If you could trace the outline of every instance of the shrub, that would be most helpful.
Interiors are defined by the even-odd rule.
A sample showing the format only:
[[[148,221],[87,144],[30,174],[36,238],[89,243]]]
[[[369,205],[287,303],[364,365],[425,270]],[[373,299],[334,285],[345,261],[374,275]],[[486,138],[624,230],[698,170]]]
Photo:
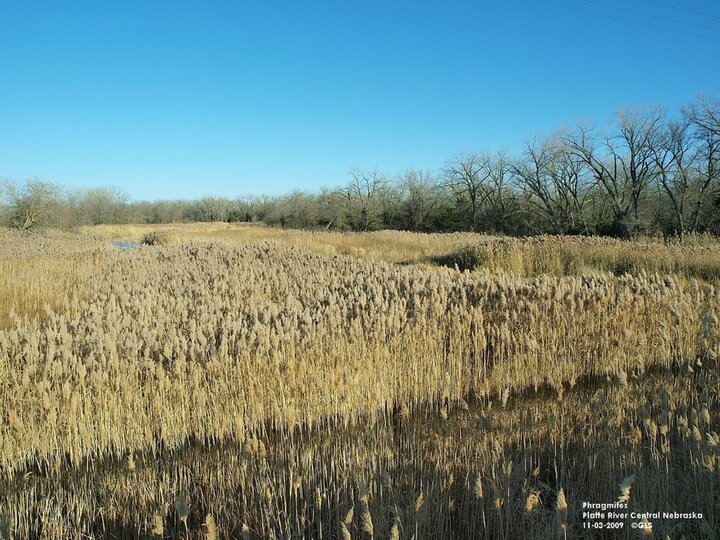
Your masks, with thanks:
[[[181,238],[176,234],[171,231],[153,231],[144,235],[141,241],[142,244],[153,246],[157,246],[172,245],[181,243]]]
[[[484,266],[487,260],[486,254],[481,251],[478,247],[472,246],[465,246],[447,255],[439,257],[437,261],[440,265],[452,268],[456,268],[461,271],[467,270],[472,271]]]

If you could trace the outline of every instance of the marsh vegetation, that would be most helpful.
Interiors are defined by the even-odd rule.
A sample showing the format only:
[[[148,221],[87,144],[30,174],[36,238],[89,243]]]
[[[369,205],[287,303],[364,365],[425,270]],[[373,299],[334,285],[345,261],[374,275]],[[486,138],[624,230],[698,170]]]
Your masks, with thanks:
[[[718,414],[720,335],[720,249],[711,236],[676,243],[561,237],[510,239],[465,233],[428,235],[395,232],[355,233],[283,231],[255,226],[201,225],[90,228],[80,236],[2,234],[4,317],[0,334],[0,521],[2,533],[12,538],[141,537],[240,538],[592,538],[595,533],[581,527],[581,501],[617,501],[623,479],[634,479],[625,494],[634,509],[702,512],[703,520],[658,520],[652,533],[660,538],[709,537],[720,532],[720,421]],[[159,230],[174,240],[122,251],[112,249],[109,239],[136,241]]]

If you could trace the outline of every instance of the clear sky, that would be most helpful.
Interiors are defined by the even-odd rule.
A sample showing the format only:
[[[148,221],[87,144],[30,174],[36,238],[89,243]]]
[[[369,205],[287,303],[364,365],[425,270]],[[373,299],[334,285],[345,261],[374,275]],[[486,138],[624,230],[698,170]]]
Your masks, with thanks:
[[[218,2],[142,1],[0,2],[0,178],[21,179],[35,177],[68,187],[118,186],[136,199],[191,198],[207,195],[273,194],[344,184],[351,168],[376,168],[391,175],[409,167],[435,170],[460,150],[519,149],[524,141],[579,119],[607,121],[620,106],[662,104],[674,109],[693,100],[700,93],[717,94],[720,87],[720,3],[715,0],[511,0],[503,2],[247,1]]]

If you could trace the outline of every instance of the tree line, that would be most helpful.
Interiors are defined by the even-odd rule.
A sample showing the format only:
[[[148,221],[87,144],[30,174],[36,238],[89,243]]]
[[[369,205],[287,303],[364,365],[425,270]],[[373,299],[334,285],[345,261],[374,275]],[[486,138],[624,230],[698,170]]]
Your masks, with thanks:
[[[659,106],[619,110],[613,123],[605,129],[581,123],[527,143],[517,156],[502,151],[463,152],[447,160],[438,171],[407,170],[393,177],[375,170],[353,170],[344,186],[312,192],[294,191],[282,196],[207,197],[191,201],[134,201],[118,188],[101,188],[73,191],[36,179],[21,182],[5,181],[0,188],[0,223],[23,229],[45,226],[69,228],[81,225],[123,223],[164,223],[190,221],[260,222],[283,227],[364,231],[394,229],[426,232],[462,230],[517,235],[540,234],[596,234],[629,237],[645,234],[684,235],[703,232],[720,233],[720,99],[702,97],[672,114]]]

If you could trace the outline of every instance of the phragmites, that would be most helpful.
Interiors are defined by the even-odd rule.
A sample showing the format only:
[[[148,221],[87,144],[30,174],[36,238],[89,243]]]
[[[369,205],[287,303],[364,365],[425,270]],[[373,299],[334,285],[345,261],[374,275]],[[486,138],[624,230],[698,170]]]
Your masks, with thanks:
[[[540,499],[538,490],[532,490],[529,494],[526,500],[525,505],[525,511],[528,513],[532,513],[537,509],[540,504]]]
[[[389,540],[400,540],[400,535],[399,524],[397,520],[398,519],[395,519],[390,532]]]
[[[161,537],[164,535],[164,528],[163,517],[156,513],[153,517],[152,527],[151,532],[154,536]]]
[[[118,537],[122,524],[144,523],[142,530],[150,533],[154,522],[146,517],[156,515],[162,537],[209,537],[214,520],[218,536],[258,538],[326,537],[375,538],[429,538],[463,540],[486,537],[528,538],[536,540],[582,535],[579,501],[611,502],[617,494],[620,467],[642,467],[642,482],[634,482],[630,503],[649,509],[665,504],[677,508],[696,508],[708,517],[714,506],[712,493],[718,443],[717,394],[707,395],[709,425],[705,425],[699,412],[691,416],[688,405],[702,402],[701,393],[690,378],[675,380],[672,372],[651,374],[620,389],[612,383],[597,392],[605,395],[601,405],[589,402],[587,389],[568,390],[563,403],[528,394],[518,395],[504,408],[469,401],[465,419],[444,421],[432,411],[418,407],[399,430],[391,414],[357,420],[352,424],[327,422],[310,429],[265,429],[245,438],[262,440],[267,452],[262,456],[230,441],[213,444],[191,444],[169,453],[135,454],[135,469],[128,470],[126,455],[91,462],[52,473],[63,476],[63,484],[49,484],[40,474],[16,475],[14,484],[0,478],[0,518],[4,509],[11,509],[9,524],[20,538],[37,536],[36,515],[48,515],[42,526],[59,538],[73,538],[94,515],[102,515],[106,525],[94,521],[96,536]],[[657,454],[664,434],[635,446],[625,437],[632,426],[645,426],[643,419],[662,415],[666,408],[653,399],[664,391],[679,417],[692,416],[704,440],[683,439],[680,422],[670,421],[668,436],[673,442],[670,454]],[[657,486],[676,485],[666,466],[696,488],[664,491]],[[78,519],[69,523],[51,519],[69,505],[77,509]],[[653,520],[654,533],[663,536],[672,528]],[[27,492],[47,493],[43,499],[28,499]],[[551,485],[562,475],[562,494]],[[709,377],[710,369],[701,367],[695,373]]]
[[[372,518],[369,508],[366,503],[360,517],[361,525],[361,529],[371,540],[374,535],[374,530]]]
[[[210,514],[208,514],[205,519],[206,537],[207,540],[219,540],[219,535],[217,525],[214,517]]]
[[[415,508],[415,512],[419,512],[420,510],[423,506],[425,501],[423,492],[420,492],[418,496],[415,501],[414,508]]]
[[[717,364],[713,355],[720,350],[719,295],[707,283],[688,278],[706,272],[693,250],[592,239],[548,238],[513,240],[463,235],[420,238],[427,256],[474,241],[482,246],[481,268],[474,273],[439,267],[389,264],[370,244],[412,247],[418,236],[385,232],[353,236],[298,233],[296,247],[273,241],[234,246],[200,243],[123,251],[89,262],[63,294],[40,310],[15,303],[0,334],[0,514],[15,537],[119,537],[131,531],[160,537],[325,538],[549,538],[582,536],[577,501],[613,500],[622,471],[642,469],[642,481],[620,494],[649,508],[698,508],[715,524],[711,495],[718,461]],[[670,277],[649,271],[666,263],[626,257],[646,248],[651,254],[670,253],[679,271]],[[40,265],[41,276],[62,271],[68,260]],[[658,536],[670,532],[654,523]],[[323,241],[338,249],[320,250]]]
[[[22,323],[23,318],[30,317],[43,319],[56,317],[66,309],[75,305],[78,297],[84,297],[84,286],[96,273],[112,252],[111,243],[82,236],[65,235],[51,231],[27,234],[0,228],[0,307],[0,329],[15,327]],[[2,359],[0,355],[0,379],[2,376]]]
[[[347,526],[349,526],[352,524],[354,516],[354,506],[350,507],[345,516],[343,520],[343,524]]]
[[[484,495],[482,478],[481,474],[478,474],[475,479],[473,490],[474,495],[478,499],[483,499]]]
[[[108,242],[96,237],[85,235],[72,235],[53,230],[25,233],[16,230],[0,227],[0,261],[31,259],[36,260],[51,257],[60,260],[66,257],[79,257],[110,253],[113,249]]]
[[[4,360],[7,415],[0,431],[9,433],[12,451],[0,454],[1,465],[20,468],[30,453],[54,461],[57,447],[66,449],[74,462],[107,452],[143,452],[159,441],[172,447],[191,439],[239,437],[268,419],[289,425],[315,424],[330,414],[352,421],[360,415],[382,409],[396,410],[399,429],[415,404],[442,399],[439,415],[449,417],[449,406],[470,394],[492,397],[507,406],[511,395],[550,384],[559,395],[583,378],[631,373],[690,362],[720,341],[717,328],[700,325],[702,314],[718,309],[719,299],[699,287],[669,286],[660,276],[526,279],[477,277],[448,270],[390,266],[386,263],[331,257],[269,242],[236,247],[202,244],[122,252],[86,290],[90,300],[64,314],[52,313],[46,321],[28,321],[16,330],[0,332],[0,359]],[[264,448],[251,440],[247,450],[263,456]]]
[[[567,537],[568,521],[568,506],[566,498],[564,489],[562,487],[558,492],[555,506],[556,510],[556,515],[558,524],[564,536]]]

